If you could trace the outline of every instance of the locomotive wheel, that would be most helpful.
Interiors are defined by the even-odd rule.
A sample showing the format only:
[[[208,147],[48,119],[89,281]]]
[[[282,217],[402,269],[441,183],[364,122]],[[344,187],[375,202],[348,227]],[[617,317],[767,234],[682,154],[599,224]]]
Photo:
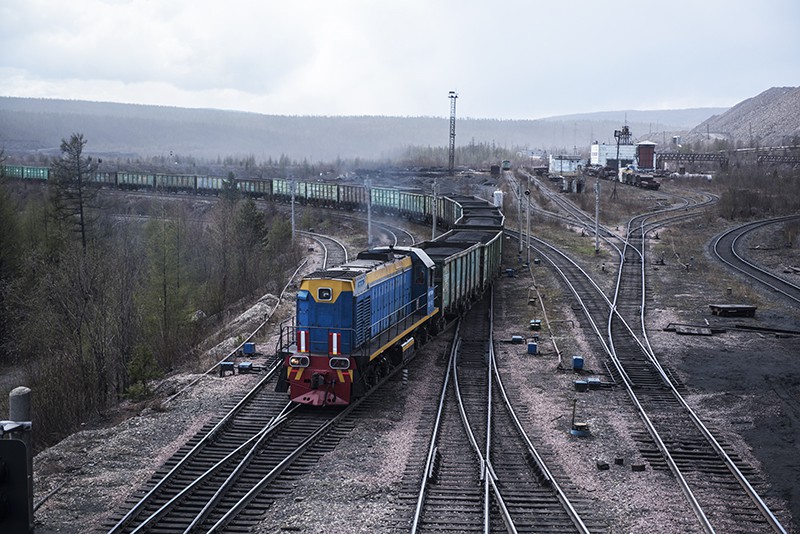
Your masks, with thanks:
[[[388,375],[391,368],[389,361],[385,357],[381,357],[378,366],[378,373],[377,373],[379,380],[383,378]]]
[[[424,327],[419,327],[413,334],[414,339],[416,344],[421,347],[427,342],[428,338],[427,329]]]
[[[364,373],[363,378],[365,385],[365,390],[369,390],[376,385],[379,379],[377,373],[377,369],[375,365],[370,365]]]
[[[395,345],[390,351],[390,359],[392,367],[396,367],[402,363],[402,349],[399,345]]]

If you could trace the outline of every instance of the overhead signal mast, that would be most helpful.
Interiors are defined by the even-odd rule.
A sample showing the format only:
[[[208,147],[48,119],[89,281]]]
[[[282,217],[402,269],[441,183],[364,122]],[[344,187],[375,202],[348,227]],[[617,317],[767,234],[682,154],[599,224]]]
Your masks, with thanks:
[[[448,168],[450,177],[454,175],[455,149],[455,138],[456,102],[458,96],[455,91],[449,91],[449,97],[451,102],[450,125],[450,134],[449,157],[449,166]]]

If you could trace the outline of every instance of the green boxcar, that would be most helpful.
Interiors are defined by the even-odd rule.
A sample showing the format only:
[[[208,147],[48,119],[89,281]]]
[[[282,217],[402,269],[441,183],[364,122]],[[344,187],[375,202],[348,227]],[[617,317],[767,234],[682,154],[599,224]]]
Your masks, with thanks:
[[[389,214],[396,214],[399,210],[399,200],[400,192],[394,189],[384,188],[370,188],[372,205],[377,211]]]
[[[202,193],[218,193],[222,188],[222,183],[223,179],[221,177],[205,176],[197,176],[197,190]]]
[[[90,179],[91,182],[100,185],[108,185],[112,186],[116,185],[116,172],[95,172]]]
[[[439,240],[422,242],[416,245],[427,253],[436,265],[435,276],[435,284],[441,288],[441,302],[437,303],[445,315],[451,316],[460,313],[464,308],[469,297],[476,291],[479,278],[479,271],[481,248],[480,243],[445,242]]]
[[[196,179],[194,175],[174,174],[155,174],[155,183],[157,188],[175,191],[181,191],[194,190],[196,187]]]
[[[23,179],[36,180],[41,180],[43,181],[48,179],[50,174],[50,167],[33,167],[23,166]]]
[[[8,178],[22,179],[24,175],[24,170],[23,166],[15,165],[5,165],[3,168],[3,175]]]
[[[291,183],[293,183],[288,180],[282,179],[272,179],[273,195],[279,197],[286,198],[291,196]]]
[[[336,203],[338,195],[337,192],[337,185],[333,184],[318,182],[314,182],[306,184],[307,198],[308,202],[320,206],[332,206]]]
[[[153,174],[128,172],[117,172],[117,180],[118,186],[128,189],[132,189],[153,188],[155,185],[155,177]]]
[[[366,188],[362,186],[356,185],[342,184],[337,187],[339,196],[339,206],[343,209],[364,209],[366,206]]]
[[[251,196],[259,198],[269,198],[272,194],[272,180],[256,179],[241,179],[237,181],[237,186],[239,190]]]
[[[427,209],[427,196],[420,193],[416,193],[402,192],[399,197],[399,206],[400,214],[418,221],[423,221],[426,219]]]

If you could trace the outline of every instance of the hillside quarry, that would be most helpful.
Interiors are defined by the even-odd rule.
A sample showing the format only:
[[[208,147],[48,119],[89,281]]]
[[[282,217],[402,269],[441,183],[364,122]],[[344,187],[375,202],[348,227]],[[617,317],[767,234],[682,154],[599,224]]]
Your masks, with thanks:
[[[691,130],[685,140],[691,142],[718,140],[728,141],[737,146],[742,145],[756,147],[797,145],[800,140],[800,87],[776,87],[767,90],[758,95],[740,103],[720,115],[714,115]]]

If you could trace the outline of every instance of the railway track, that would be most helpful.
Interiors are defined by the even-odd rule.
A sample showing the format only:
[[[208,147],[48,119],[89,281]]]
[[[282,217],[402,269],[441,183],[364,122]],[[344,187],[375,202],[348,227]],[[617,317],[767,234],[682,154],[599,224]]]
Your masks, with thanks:
[[[789,300],[792,305],[800,304],[800,287],[786,280],[753,262],[747,259],[743,243],[747,235],[757,229],[770,225],[798,219],[797,215],[753,222],[728,230],[714,239],[711,246],[713,253],[718,259],[750,280],[754,280],[769,291],[779,294]]]
[[[614,311],[608,318],[608,338],[612,352],[610,356],[619,381],[625,385],[648,430],[646,440],[642,434],[637,435],[641,452],[654,468],[670,469],[705,532],[748,532],[783,532],[782,528],[754,488],[756,472],[734,453],[731,446],[715,436],[693,411],[682,395],[685,391],[677,377],[663,366],[647,340],[645,323],[646,307],[646,254],[644,237],[648,226],[648,217],[636,217],[631,222],[614,298]],[[631,327],[631,323],[641,329],[638,336]]]
[[[411,232],[406,229],[396,225],[390,224],[384,221],[372,219],[371,225],[377,228],[377,231],[373,231],[373,246],[410,246],[416,244],[416,238]],[[363,216],[359,217],[349,216],[338,213],[334,210],[332,210],[337,218],[347,220],[355,221],[363,224],[366,223]]]
[[[700,420],[681,395],[686,390],[673,373],[659,362],[648,340],[645,322],[646,308],[646,237],[649,230],[693,216],[689,208],[701,207],[715,201],[715,196],[707,195],[699,200],[679,199],[673,206],[631,219],[621,249],[617,280],[612,301],[608,299],[585,271],[562,253],[541,240],[535,239],[537,252],[549,260],[570,287],[608,355],[606,369],[612,382],[624,386],[647,431],[636,434],[642,454],[655,469],[670,469],[704,532],[784,532],[783,527],[755,489],[756,472],[731,451],[730,445],[721,442]],[[577,224],[585,224],[579,215],[575,219]],[[600,331],[604,321],[606,325],[605,336]],[[568,205],[562,207],[568,214],[572,211]]]
[[[654,469],[669,469],[673,474],[704,532],[784,532],[783,527],[754,489],[761,482],[755,478],[755,471],[730,451],[731,446],[718,438],[700,420],[681,395],[682,386],[669,369],[661,365],[646,339],[644,320],[646,291],[642,234],[647,225],[640,219],[637,231],[629,231],[613,302],[599,296],[601,292],[588,274],[561,252],[541,241],[536,242],[537,251],[550,262],[568,283],[608,355],[606,367],[613,382],[624,386],[646,429],[636,434],[642,454]],[[639,336],[631,326],[642,325]],[[605,332],[601,331],[604,322]]]
[[[272,392],[271,376],[267,376],[216,423],[205,427],[155,473],[147,485],[129,498],[122,511],[103,526],[101,532],[116,533],[150,532],[155,533],[222,532],[249,532],[275,501],[291,493],[296,482],[309,475],[324,454],[331,451],[352,430],[356,419],[362,415],[386,381],[393,379],[401,372],[399,367],[383,379],[375,388],[343,410],[327,410],[302,406],[286,407],[285,394]]]
[[[416,478],[418,489],[410,532],[530,532],[557,533],[590,532],[547,461],[548,455],[540,454],[527,435],[502,383],[500,372],[495,362],[491,329],[491,300],[486,298],[465,316],[457,331],[443,385],[424,467],[409,478]]]
[[[307,236],[317,242],[322,248],[323,255],[322,268],[324,269],[330,266],[339,265],[348,262],[348,250],[346,245],[339,240],[333,237],[308,231],[300,231],[299,233]]]

